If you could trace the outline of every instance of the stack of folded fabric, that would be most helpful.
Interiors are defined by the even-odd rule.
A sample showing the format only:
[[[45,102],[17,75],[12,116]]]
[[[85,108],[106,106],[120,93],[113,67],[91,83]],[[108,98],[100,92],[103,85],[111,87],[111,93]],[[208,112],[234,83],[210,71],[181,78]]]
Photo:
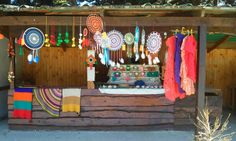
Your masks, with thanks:
[[[63,90],[62,94],[63,92],[62,105],[62,112],[75,112],[80,113],[80,103],[81,89],[63,89]]]
[[[16,88],[14,93],[13,96],[14,103],[13,108],[14,106],[13,116],[12,114],[13,118],[29,119],[32,119],[32,89],[30,88]]]

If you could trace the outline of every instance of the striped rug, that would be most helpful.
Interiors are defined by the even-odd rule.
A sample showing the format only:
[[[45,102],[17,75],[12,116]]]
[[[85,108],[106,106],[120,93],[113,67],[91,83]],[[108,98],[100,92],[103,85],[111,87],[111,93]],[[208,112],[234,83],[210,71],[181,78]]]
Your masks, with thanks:
[[[30,119],[32,119],[32,89],[30,88],[16,88],[13,95],[13,101],[14,99],[13,106],[14,107],[13,114],[13,118]]]
[[[44,110],[48,112],[48,113],[54,117],[59,117],[61,105],[62,95],[62,91],[61,89],[53,88],[36,88],[38,89],[34,89],[34,94],[37,100]]]

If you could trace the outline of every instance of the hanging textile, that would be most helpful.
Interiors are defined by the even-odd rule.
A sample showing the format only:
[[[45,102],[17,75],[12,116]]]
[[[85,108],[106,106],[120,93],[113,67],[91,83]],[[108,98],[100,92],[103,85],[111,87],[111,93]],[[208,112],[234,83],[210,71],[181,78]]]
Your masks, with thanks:
[[[51,88],[36,88],[38,89],[34,89],[34,94],[38,102],[46,112],[47,112],[54,117],[59,117],[59,114],[61,106],[62,91],[61,89]]]
[[[32,89],[28,88],[16,88],[14,92],[13,97],[14,102],[13,105],[14,109],[13,114],[13,118],[30,119],[32,119]]]
[[[63,90],[62,94],[63,92],[62,107],[62,112],[75,112],[80,113],[80,103],[81,89],[63,89]]]
[[[176,44],[176,40],[175,36],[171,36],[166,40],[166,44],[168,48],[168,55],[166,61],[166,67],[164,77],[164,84],[165,94],[166,98],[172,101],[175,101],[176,98],[183,98],[186,96],[184,95],[179,93],[178,89],[178,85],[176,81],[175,80],[175,75],[174,66],[175,66],[174,62],[175,50]]]
[[[197,56],[197,51],[196,46],[197,48],[197,42],[194,36],[195,35],[192,35],[188,37],[186,43],[186,47],[184,48],[185,50],[185,60],[189,60],[187,61],[186,62],[187,72],[187,76],[192,80],[194,81],[192,82],[196,82],[197,73],[196,70],[197,57],[196,54]]]
[[[178,89],[180,93],[184,94],[184,90],[181,87],[181,79],[179,73],[180,75],[180,68],[182,59],[181,58],[181,48],[182,42],[184,38],[184,35],[180,33],[179,33],[177,34],[176,35],[175,54],[175,60],[174,58],[175,64],[175,69],[174,67],[175,75],[175,79],[178,85]]]
[[[185,91],[186,95],[191,95],[195,93],[194,81],[187,76],[187,71],[186,62],[190,61],[188,60],[186,60],[185,57],[185,52],[186,52],[185,50],[187,42],[186,41],[188,40],[189,36],[185,37],[182,43],[181,48],[181,58],[182,60],[180,70],[181,84],[181,88]]]

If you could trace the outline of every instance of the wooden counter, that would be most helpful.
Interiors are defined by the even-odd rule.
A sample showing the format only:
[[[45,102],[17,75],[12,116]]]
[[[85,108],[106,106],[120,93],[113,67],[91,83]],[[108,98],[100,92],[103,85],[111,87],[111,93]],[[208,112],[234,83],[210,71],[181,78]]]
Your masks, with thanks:
[[[33,129],[58,129],[62,130],[66,129],[75,130],[134,130],[160,130],[173,129],[178,126],[183,125],[192,125],[193,117],[195,113],[195,97],[193,96],[187,98],[183,100],[175,102],[175,103],[168,100],[162,95],[116,95],[102,94],[97,90],[93,90],[83,89],[81,96],[81,112],[79,116],[75,113],[61,113],[59,118],[51,117],[48,113],[44,111],[38,103],[34,97],[33,99],[33,103],[32,120],[16,119],[12,119],[13,105],[13,98],[12,96],[13,92],[9,90],[8,102],[9,128],[12,129],[28,130]],[[217,109],[215,113],[220,114],[219,102],[209,102],[213,109]],[[217,96],[214,100],[222,101],[221,97]],[[209,98],[208,101],[212,101]]]

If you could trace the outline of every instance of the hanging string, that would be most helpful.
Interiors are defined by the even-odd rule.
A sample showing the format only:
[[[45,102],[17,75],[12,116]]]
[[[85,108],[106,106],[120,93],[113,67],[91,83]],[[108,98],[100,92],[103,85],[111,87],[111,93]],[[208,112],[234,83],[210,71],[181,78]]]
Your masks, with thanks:
[[[72,47],[73,47],[77,46],[75,44],[75,17],[73,15],[73,18],[72,23],[73,21],[72,26]]]

